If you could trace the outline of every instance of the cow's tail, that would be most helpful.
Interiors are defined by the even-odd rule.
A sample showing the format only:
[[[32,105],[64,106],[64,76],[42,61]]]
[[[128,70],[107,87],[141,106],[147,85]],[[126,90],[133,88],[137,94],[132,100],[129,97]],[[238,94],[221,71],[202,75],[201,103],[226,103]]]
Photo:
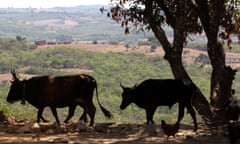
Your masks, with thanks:
[[[111,111],[109,111],[101,105],[98,94],[97,82],[95,86],[96,90],[96,93],[97,101],[101,110],[107,118],[112,118],[113,117],[111,113],[109,112]]]

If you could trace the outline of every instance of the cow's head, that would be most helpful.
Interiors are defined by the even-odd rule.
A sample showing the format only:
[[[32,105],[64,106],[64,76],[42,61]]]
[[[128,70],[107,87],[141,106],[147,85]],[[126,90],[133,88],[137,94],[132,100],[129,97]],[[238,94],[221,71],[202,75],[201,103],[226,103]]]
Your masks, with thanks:
[[[11,72],[13,80],[11,81],[11,85],[7,98],[7,102],[12,103],[16,101],[21,100],[23,97],[23,88],[24,90],[23,82],[19,80],[17,76],[15,71],[13,69]]]
[[[121,86],[123,90],[122,95],[122,101],[120,106],[120,110],[121,108],[122,110],[126,108],[128,105],[134,101],[134,91],[135,87],[131,88],[125,87],[120,83],[120,87]]]

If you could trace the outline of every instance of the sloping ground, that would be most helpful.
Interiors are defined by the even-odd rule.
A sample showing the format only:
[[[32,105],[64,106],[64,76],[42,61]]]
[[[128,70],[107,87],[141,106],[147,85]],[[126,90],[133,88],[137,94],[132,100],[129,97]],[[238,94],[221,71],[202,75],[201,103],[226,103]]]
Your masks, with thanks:
[[[137,48],[127,48],[123,45],[119,44],[120,45],[101,44],[82,43],[77,43],[79,44],[76,44],[64,45],[67,46],[75,48],[78,48],[86,50],[101,52],[123,52],[127,53],[132,52],[140,52],[145,53],[145,54],[150,56],[153,55],[158,55],[163,56],[164,54],[163,48],[159,47],[153,52],[150,51],[150,46],[141,46]],[[190,48],[184,48],[183,56],[183,60],[188,63],[193,63],[195,59],[196,58],[201,54],[207,55],[207,53],[206,51],[202,51]],[[226,63],[234,67],[240,67],[240,53],[226,52]],[[50,47],[46,45],[44,46],[39,46],[38,49],[46,48]],[[60,46],[64,46],[62,45],[57,45]]]
[[[155,52],[150,52],[150,46],[142,46],[138,48],[128,48],[128,49],[123,45],[119,45],[101,44],[81,43],[77,43],[79,44],[59,45],[56,46],[65,46],[69,47],[82,49],[90,51],[101,52],[116,52],[114,53],[121,52],[128,53],[132,52],[136,52],[145,53],[145,54],[150,56],[154,55],[158,55],[163,56],[164,54],[164,52],[162,48],[161,47],[157,48]],[[204,54],[207,55],[207,53],[203,51],[196,50],[189,48],[184,48],[184,51],[188,51],[183,55],[183,60],[188,63],[193,63],[195,58],[199,56],[200,54]],[[240,67],[240,53],[226,53],[227,63],[228,64],[235,68],[238,67]],[[0,74],[0,82],[3,81],[7,81],[11,80],[11,76],[9,72],[8,74]],[[60,70],[63,71],[70,72],[68,71],[75,72],[85,72],[85,71],[89,72],[88,70],[78,69],[64,69]],[[54,47],[57,45],[45,45],[43,46],[38,46],[37,50],[45,49],[50,47]],[[21,75],[21,78],[25,78],[27,79],[35,75],[23,75],[25,74]]]

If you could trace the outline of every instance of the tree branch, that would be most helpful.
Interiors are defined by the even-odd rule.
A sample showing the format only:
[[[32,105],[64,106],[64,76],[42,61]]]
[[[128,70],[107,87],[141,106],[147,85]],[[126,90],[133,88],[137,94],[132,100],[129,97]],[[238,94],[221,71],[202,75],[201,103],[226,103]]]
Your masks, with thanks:
[[[168,39],[165,32],[162,27],[158,24],[157,23],[154,14],[153,16],[152,1],[146,1],[146,7],[144,12],[144,16],[147,20],[151,28],[155,35],[162,45],[166,55],[167,54],[168,54],[172,47],[171,44]],[[165,54],[165,58],[167,57]]]
[[[208,37],[209,35],[210,23],[209,24],[210,20],[209,10],[208,1],[209,0],[195,0],[196,4],[197,4],[196,9],[197,7],[199,17],[204,29],[207,36]]]

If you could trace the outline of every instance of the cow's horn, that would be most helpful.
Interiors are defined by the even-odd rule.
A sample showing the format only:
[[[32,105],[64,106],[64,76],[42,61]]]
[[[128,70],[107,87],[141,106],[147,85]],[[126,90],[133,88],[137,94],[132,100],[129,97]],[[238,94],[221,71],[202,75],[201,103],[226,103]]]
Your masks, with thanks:
[[[11,70],[11,75],[12,73],[13,80],[19,80],[17,77],[15,70],[13,70],[15,69]]]
[[[125,88],[120,81],[120,86],[124,89]]]

